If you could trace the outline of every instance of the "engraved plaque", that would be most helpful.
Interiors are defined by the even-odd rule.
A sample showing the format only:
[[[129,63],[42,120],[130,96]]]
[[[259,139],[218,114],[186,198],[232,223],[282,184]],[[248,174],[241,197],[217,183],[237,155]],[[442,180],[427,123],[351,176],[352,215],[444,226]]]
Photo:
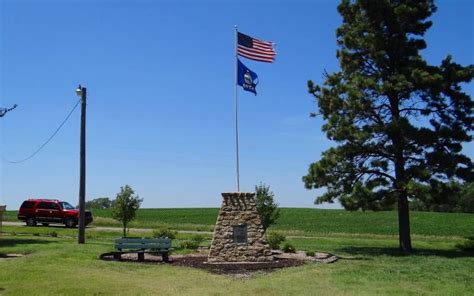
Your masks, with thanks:
[[[237,225],[233,227],[234,243],[247,243],[247,225]]]

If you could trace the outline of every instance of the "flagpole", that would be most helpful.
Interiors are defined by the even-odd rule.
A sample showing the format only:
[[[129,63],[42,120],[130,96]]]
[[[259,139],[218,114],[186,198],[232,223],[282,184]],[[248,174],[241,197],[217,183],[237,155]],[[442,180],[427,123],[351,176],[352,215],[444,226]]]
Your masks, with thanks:
[[[237,188],[237,192],[240,192],[240,182],[239,161],[239,144],[238,123],[238,104],[237,93],[238,67],[237,63],[238,55],[237,51],[238,41],[238,29],[236,24],[235,27],[235,78],[234,82],[235,88],[235,126],[236,148],[236,166]]]

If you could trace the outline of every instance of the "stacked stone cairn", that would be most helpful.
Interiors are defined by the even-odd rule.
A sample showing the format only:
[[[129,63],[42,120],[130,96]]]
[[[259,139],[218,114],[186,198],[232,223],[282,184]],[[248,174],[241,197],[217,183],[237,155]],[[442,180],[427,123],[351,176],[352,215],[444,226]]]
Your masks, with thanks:
[[[271,249],[267,243],[265,237],[265,233],[258,214],[255,201],[255,193],[232,192],[234,193],[222,193],[223,200],[215,227],[214,234],[208,257],[208,263],[243,262],[267,262],[273,260]]]

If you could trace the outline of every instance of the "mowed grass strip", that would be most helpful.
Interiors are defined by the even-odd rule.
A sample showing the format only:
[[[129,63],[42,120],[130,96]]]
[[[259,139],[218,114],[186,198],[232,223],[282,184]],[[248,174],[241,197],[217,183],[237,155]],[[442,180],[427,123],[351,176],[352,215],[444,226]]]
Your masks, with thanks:
[[[276,225],[272,226],[270,230],[284,231],[289,233],[302,234],[340,233],[392,235],[398,234],[398,217],[396,211],[370,212],[350,212],[342,210],[329,210],[302,208],[281,208],[281,216]],[[167,227],[180,230],[212,231],[217,218],[219,208],[180,208],[178,209],[139,209],[135,220],[129,226],[133,228],[152,228]],[[441,236],[458,236],[465,237],[474,236],[474,214],[452,213],[416,212],[412,211],[410,215],[412,235]],[[92,210],[95,220],[93,224],[97,226],[115,226],[120,227],[120,223],[112,219],[110,210]],[[4,217],[4,221],[16,221],[16,211],[7,211]]]

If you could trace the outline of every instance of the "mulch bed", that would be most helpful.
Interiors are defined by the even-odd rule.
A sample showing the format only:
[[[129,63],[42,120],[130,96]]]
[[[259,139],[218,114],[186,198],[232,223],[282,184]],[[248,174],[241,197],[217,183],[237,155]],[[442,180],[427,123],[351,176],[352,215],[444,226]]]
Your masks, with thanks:
[[[188,267],[201,269],[218,274],[226,274],[241,277],[247,277],[256,272],[270,272],[278,269],[303,265],[305,262],[297,259],[285,258],[275,260],[270,262],[258,263],[228,263],[210,264],[206,263],[207,259],[207,255],[195,254],[189,255],[171,255],[169,265]],[[148,254],[145,255],[145,260],[141,262],[137,262],[137,254],[122,254],[122,262],[130,262],[149,264],[166,264],[161,260],[161,256],[156,256]],[[100,259],[105,260],[113,260],[113,257],[111,253],[101,254]]]
[[[174,265],[190,267],[204,269],[211,272],[219,274],[244,274],[258,272],[270,272],[279,269],[283,268],[303,265],[304,261],[293,259],[279,259],[271,262],[259,263],[233,263],[215,264],[211,264],[205,263],[207,260],[207,256],[186,256],[182,257],[179,257],[173,260],[172,264]]]

